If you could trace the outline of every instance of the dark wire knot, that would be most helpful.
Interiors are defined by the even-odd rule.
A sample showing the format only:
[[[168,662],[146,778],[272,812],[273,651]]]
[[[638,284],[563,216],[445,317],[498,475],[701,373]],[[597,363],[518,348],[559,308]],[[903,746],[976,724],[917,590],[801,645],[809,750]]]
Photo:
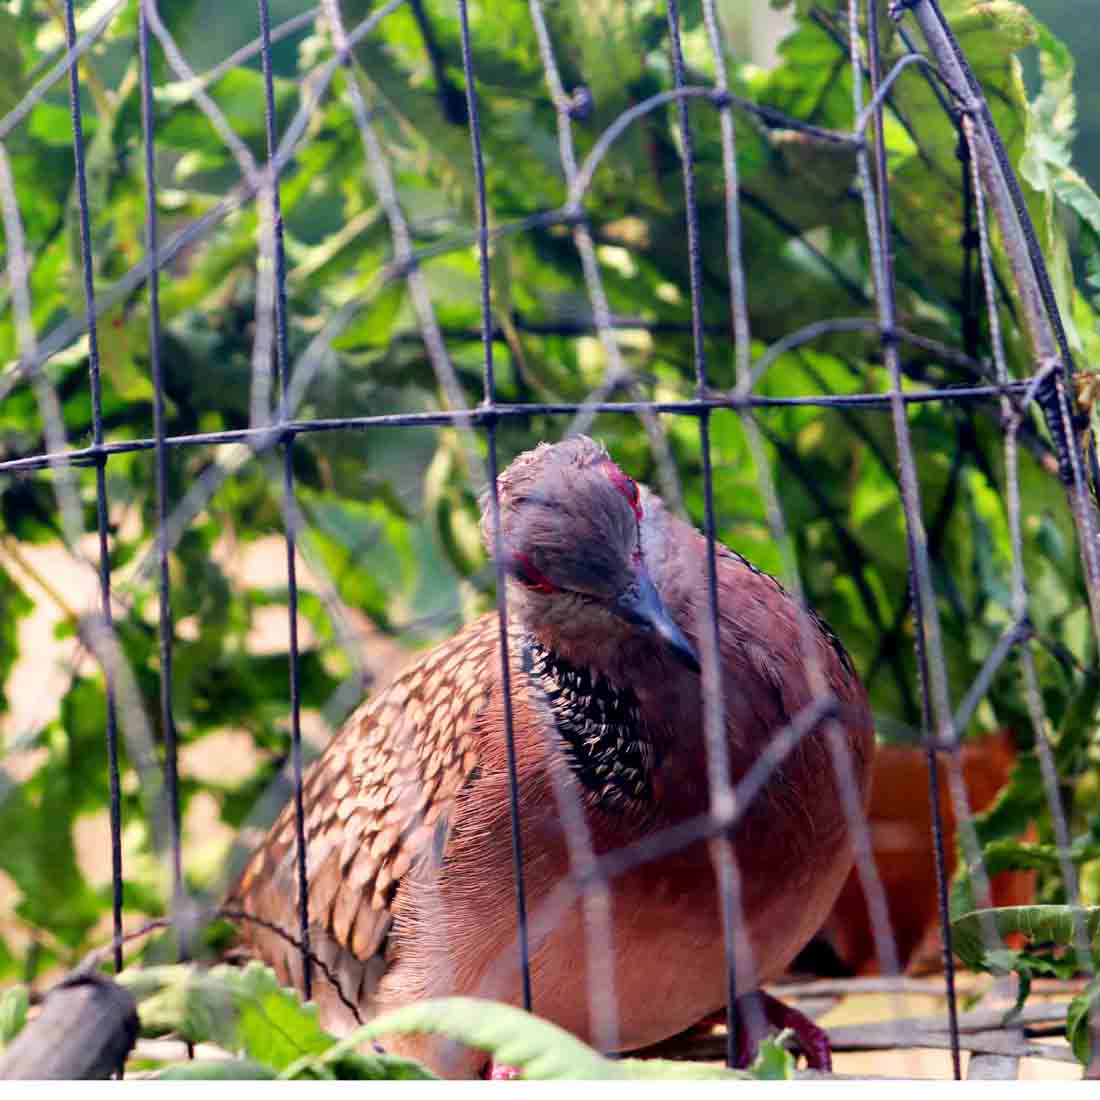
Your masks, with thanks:
[[[411,253],[407,256],[394,259],[389,266],[390,279],[395,279],[406,278],[417,270],[421,264],[419,258],[415,253]]]
[[[1062,415],[1060,395],[1057,380],[1062,367],[1060,361],[1055,360],[1045,364],[1039,375],[1033,398],[1043,411],[1044,417],[1052,429],[1051,433],[1055,450],[1059,476],[1063,485],[1070,486],[1075,482],[1071,449],[1076,445],[1072,433],[1082,430],[1088,423],[1088,415],[1071,413],[1068,417]]]
[[[954,99],[951,110],[952,120],[960,132],[960,142],[966,142],[961,128],[964,120],[969,119],[974,120],[979,118],[982,112],[980,103],[967,94],[961,94],[957,89],[951,89]]]
[[[594,109],[594,101],[590,89],[584,85],[578,85],[567,100],[567,112],[570,118],[575,121],[584,121],[591,117]]]
[[[570,202],[561,209],[559,221],[562,225],[570,226],[583,225],[586,221],[585,211],[582,204],[578,202]]]

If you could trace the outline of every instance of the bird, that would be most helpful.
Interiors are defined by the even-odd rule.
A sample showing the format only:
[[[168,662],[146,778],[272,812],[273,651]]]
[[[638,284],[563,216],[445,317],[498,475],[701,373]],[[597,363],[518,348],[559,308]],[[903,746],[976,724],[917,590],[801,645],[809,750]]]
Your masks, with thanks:
[[[499,541],[489,495],[482,495],[481,536],[490,555],[499,550],[506,580],[507,651],[525,896],[532,927],[556,890],[573,879],[565,805],[573,806],[589,837],[592,859],[605,858],[709,812],[711,798],[700,656],[709,630],[708,540],[647,487],[628,477],[599,442],[579,434],[517,456],[498,478]],[[500,618],[491,610],[422,656],[353,712],[303,778],[309,941],[316,958],[313,993],[324,1026],[345,1034],[357,1021],[412,1002],[456,993],[521,1004],[524,988],[519,958]],[[853,839],[828,741],[830,721],[846,742],[856,797],[866,806],[875,732],[866,692],[839,637],[773,577],[716,540],[721,728],[732,782],[744,777],[782,729],[818,698],[828,698],[820,718],[775,767],[728,834],[740,879],[740,929],[753,966],[736,966],[736,1008],[756,1029],[739,1028],[739,1062],[750,1061],[763,1024],[792,1027],[811,1066],[831,1066],[827,1037],[813,1022],[758,988],[779,975],[826,919],[853,863]],[[728,1005],[721,891],[712,860],[713,839],[699,839],[608,879],[610,958],[588,958],[584,905],[576,895],[530,945],[531,1010],[591,1042],[598,1029],[588,993],[591,967],[603,967],[615,996],[615,1050],[640,1049],[681,1032]],[[271,966],[285,985],[302,988],[294,802],[283,810],[227,895],[225,911],[237,913],[238,950]],[[387,1040],[386,1047],[449,1077],[491,1075],[485,1055],[423,1034]]]

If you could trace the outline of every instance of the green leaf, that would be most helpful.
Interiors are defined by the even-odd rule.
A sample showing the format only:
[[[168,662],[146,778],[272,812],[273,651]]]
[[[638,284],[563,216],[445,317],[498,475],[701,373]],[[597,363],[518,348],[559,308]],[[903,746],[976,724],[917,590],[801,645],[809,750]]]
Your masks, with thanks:
[[[219,1081],[274,1080],[278,1078],[277,1072],[271,1067],[251,1059],[239,1058],[226,1058],[222,1059],[200,1058],[194,1060],[174,1063],[155,1073],[154,1079],[162,1081],[187,1081],[204,1080]]]
[[[20,838],[19,843],[0,844],[0,868],[11,876],[22,895],[15,912],[30,924],[50,930],[62,943],[72,946],[80,944],[103,910],[98,897],[88,885],[78,865],[72,834],[75,804],[79,804],[79,795],[69,783],[87,761],[73,762],[62,748],[59,752],[52,743],[50,754],[28,781],[16,782],[0,768],[0,835]]]
[[[191,1043],[212,1042],[233,1053],[241,1053],[276,1070],[283,1070],[295,1060],[327,1050],[336,1041],[319,1027],[316,1005],[303,1004],[292,991],[280,987],[272,970],[254,961],[242,969],[220,965],[206,972],[187,965],[156,967],[120,975],[118,979],[139,1000],[139,1014],[144,1033],[160,1035],[173,1032]]]
[[[967,966],[977,969],[990,969],[982,932],[983,921],[989,920],[1002,938],[1013,933],[1021,933],[1032,941],[1071,947],[1075,942],[1075,927],[1079,921],[1084,920],[1087,940],[1092,945],[1100,931],[1100,907],[1076,907],[1049,904],[1044,905],[1014,906],[971,911],[952,921],[955,952]]]
[[[782,1039],[786,1033],[782,1033],[776,1039],[767,1038],[760,1043],[757,1055],[751,1067],[751,1072],[755,1078],[766,1080],[791,1080],[794,1076],[794,1058],[782,1043]]]
[[[1055,215],[1058,207],[1066,208],[1094,233],[1100,232],[1100,197],[1072,165],[1071,147],[1075,135],[1076,99],[1074,92],[1074,63],[1071,51],[1042,24],[1037,24],[1041,83],[1040,92],[1028,109],[1026,147],[1019,166],[1022,176],[1038,193],[1042,207],[1041,231],[1044,237],[1044,250],[1066,329],[1074,350],[1079,354],[1085,350],[1084,337],[1075,323],[1074,284],[1070,256],[1064,227]]]
[[[1016,996],[1012,1007],[1006,1012],[1001,1021],[1001,1027],[1008,1027],[1020,1014],[1031,991],[1032,979],[1032,973],[1027,969],[1023,969],[1018,972],[1018,978]]]
[[[388,1013],[358,1029],[342,1041],[337,1049],[352,1049],[369,1040],[381,1040],[390,1035],[413,1034],[440,1035],[485,1052],[496,1062],[515,1067],[526,1079],[612,1079],[618,1076],[613,1063],[558,1026],[511,1006],[469,997],[450,997],[412,1004]]]
[[[950,0],[942,6],[950,21],[953,34],[964,43],[969,62],[976,67],[988,59],[1001,59],[1036,41],[1036,21],[1025,6],[1012,0],[982,0],[981,4],[969,0]]]
[[[1060,724],[1056,743],[1055,756],[1059,774],[1065,775],[1074,773],[1086,762],[1081,759],[1096,728],[1097,711],[1100,706],[1100,668],[1094,667],[1086,670],[1078,689],[1072,697]]]
[[[1100,979],[1093,979],[1086,988],[1072,999],[1067,1011],[1066,1034],[1075,1055],[1083,1065],[1088,1065],[1091,1052],[1090,1028],[1092,1020],[1100,1011]]]
[[[427,1033],[443,1035],[484,1051],[499,1063],[515,1066],[526,1079],[708,1079],[751,1076],[718,1066],[660,1060],[606,1059],[564,1030],[512,1006],[470,998],[449,998],[410,1005],[375,1020],[338,1042],[318,1027],[314,1005],[302,1005],[294,992],[279,987],[271,970],[252,962],[243,970],[221,965],[205,972],[190,964],[125,971],[118,979],[137,999],[143,1033],[157,1035],[172,1033],[193,1043],[214,1043],[244,1057],[232,1060],[205,1060],[166,1067],[157,1075],[161,1079],[251,1079],[275,1077],[304,1080],[429,1080],[434,1076],[415,1061],[384,1053],[364,1053],[363,1045],[392,1034]],[[766,1043],[752,1075],[770,1078],[786,1076],[790,1056]]]
[[[1061,855],[1056,845],[1006,840],[997,840],[986,845],[983,850],[983,860],[987,876],[1010,870],[1044,870],[1053,871],[1060,868]],[[1100,859],[1100,843],[1083,840],[1072,845],[1067,855],[1074,866]]]
[[[981,934],[982,912],[992,914],[994,926],[1001,937],[1016,933],[1023,934],[1034,946],[1073,948],[1076,941],[1076,921],[1084,919],[1086,940],[1091,944],[1095,939],[1100,920],[1100,910],[1062,905],[1030,905],[974,912],[952,923],[957,935],[956,951],[967,964],[982,969],[1004,972],[1016,970],[1022,973],[1045,973],[1068,978],[1080,965],[1072,951],[1058,957],[1037,954],[1030,950],[995,949],[982,952],[980,960],[975,954]]]
[[[9,8],[3,6],[0,10],[0,117],[4,116],[17,105],[25,90],[26,84],[23,71],[23,59],[17,32],[18,20]]]
[[[29,1004],[29,992],[26,986],[18,985],[9,988],[0,995],[0,1048],[9,1044],[19,1033],[26,1023]]]
[[[474,998],[452,997],[417,1003],[390,1012],[353,1032],[319,1060],[324,1063],[371,1040],[381,1040],[393,1034],[430,1034],[443,1036],[486,1053],[495,1063],[515,1067],[522,1078],[531,1080],[695,1079],[742,1077],[749,1075],[721,1067],[657,1060],[623,1059],[617,1061],[605,1058],[563,1029],[513,1006]],[[303,1067],[292,1067],[286,1076],[301,1072]]]
[[[282,1079],[301,1080],[436,1080],[436,1076],[418,1062],[395,1055],[357,1050],[340,1043],[321,1054],[300,1059],[281,1074]]]
[[[331,1056],[324,1054],[314,1060],[303,1063],[301,1069],[293,1075],[293,1079],[361,1080],[436,1080],[436,1076],[419,1063],[413,1060],[382,1053],[367,1053],[346,1050]],[[292,1076],[288,1071],[284,1076]]]
[[[0,568],[0,647],[0,713],[9,708],[4,688],[11,670],[18,656],[18,635],[20,623],[32,610],[33,604],[7,571]],[[0,494],[0,508],[7,499],[8,494]]]

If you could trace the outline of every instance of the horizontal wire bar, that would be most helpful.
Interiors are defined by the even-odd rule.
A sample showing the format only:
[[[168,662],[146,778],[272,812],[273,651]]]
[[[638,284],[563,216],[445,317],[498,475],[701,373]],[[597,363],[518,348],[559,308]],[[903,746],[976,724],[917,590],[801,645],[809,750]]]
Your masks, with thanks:
[[[888,394],[864,393],[845,395],[816,395],[804,397],[755,396],[741,397],[732,395],[677,401],[639,401],[580,403],[507,404],[461,410],[297,420],[271,427],[237,429],[166,437],[166,447],[249,444],[259,451],[301,434],[381,427],[467,425],[485,426],[499,419],[547,415],[571,415],[582,410],[605,414],[637,414],[641,412],[696,416],[709,412],[753,408],[818,407],[822,408],[849,407],[888,408],[891,398]],[[51,464],[91,465],[111,455],[150,450],[156,445],[152,438],[126,440],[62,452],[29,456],[0,462],[0,473],[24,472],[43,468]],[[921,404],[939,401],[986,401],[1005,396],[1026,395],[1030,383],[1023,381],[1003,386],[989,385],[913,391],[900,395],[905,404]]]

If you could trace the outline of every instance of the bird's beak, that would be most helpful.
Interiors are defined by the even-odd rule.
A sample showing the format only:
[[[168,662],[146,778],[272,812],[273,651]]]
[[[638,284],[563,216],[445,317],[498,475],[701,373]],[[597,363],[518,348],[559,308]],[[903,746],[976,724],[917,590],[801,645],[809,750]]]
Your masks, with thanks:
[[[652,631],[684,666],[697,673],[701,671],[700,662],[693,646],[668,613],[648,573],[640,569],[631,585],[620,594],[612,605],[613,612],[625,621]]]

